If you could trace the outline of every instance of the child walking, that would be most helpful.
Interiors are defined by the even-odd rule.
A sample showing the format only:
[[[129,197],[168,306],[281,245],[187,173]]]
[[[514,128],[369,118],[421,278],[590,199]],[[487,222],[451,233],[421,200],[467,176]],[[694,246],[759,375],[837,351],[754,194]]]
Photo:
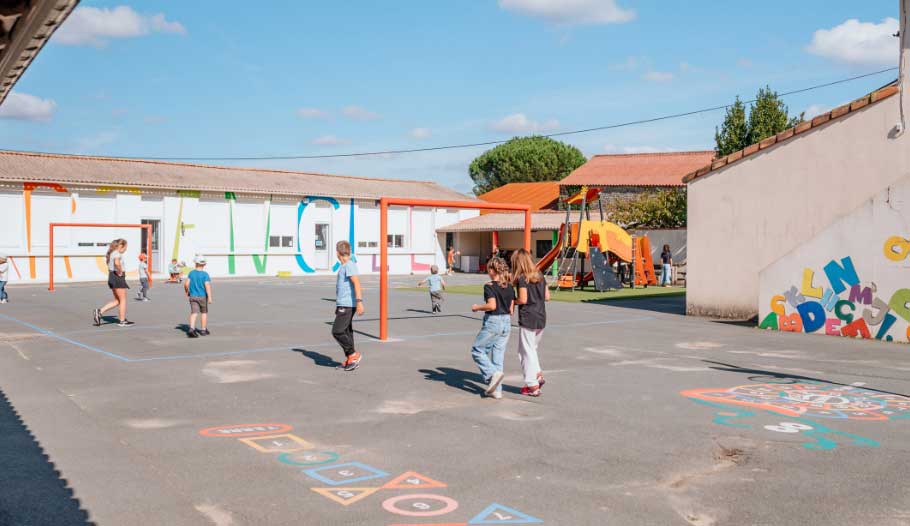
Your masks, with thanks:
[[[0,254],[0,304],[4,304],[8,303],[8,295],[5,289],[5,287],[8,281],[9,269],[9,265],[7,256],[3,254]]]
[[[503,363],[505,350],[509,338],[511,326],[511,317],[515,297],[507,264],[502,258],[494,257],[487,262],[487,271],[491,281],[484,285],[484,303],[472,305],[472,312],[484,312],[483,324],[472,348],[472,356],[487,384],[485,395],[498,399],[502,398]]]
[[[361,316],[364,312],[362,292],[357,265],[351,259],[351,244],[344,239],[336,244],[336,255],[340,265],[338,271],[336,285],[336,301],[335,318],[332,328],[332,334],[343,350],[346,358],[341,367],[346,371],[353,371],[358,368],[363,356],[354,349],[353,322],[354,313]]]
[[[519,316],[519,340],[518,353],[524,376],[524,386],[520,392],[524,395],[535,397],[540,396],[542,387],[545,383],[539,362],[538,349],[546,324],[546,304],[550,299],[550,293],[544,276],[537,268],[528,250],[520,249],[511,254],[511,263],[514,281],[518,292],[515,302],[518,306]]]
[[[184,285],[191,309],[187,334],[191,339],[209,335],[210,331],[207,328],[208,305],[213,303],[211,279],[208,273],[204,270],[206,263],[205,256],[197,255],[194,260],[195,270],[190,272]],[[197,315],[201,315],[201,329],[196,330],[195,325]]]
[[[109,246],[106,257],[109,272],[108,285],[112,292],[114,299],[99,309],[94,309],[93,314],[94,326],[101,326],[103,313],[115,307],[118,307],[119,320],[118,327],[128,327],[135,324],[126,318],[126,295],[129,288],[125,278],[125,271],[123,265],[123,255],[127,248],[127,240],[119,238],[112,241]]]
[[[141,288],[137,296],[137,300],[142,301],[150,301],[148,296],[149,282],[147,255],[144,253],[140,253],[139,258],[139,276]]]
[[[432,309],[433,313],[441,313],[441,304],[443,300],[443,292],[446,287],[446,283],[439,274],[439,269],[437,265],[432,265],[430,269],[432,274],[418,283],[418,287],[421,287],[428,283]]]

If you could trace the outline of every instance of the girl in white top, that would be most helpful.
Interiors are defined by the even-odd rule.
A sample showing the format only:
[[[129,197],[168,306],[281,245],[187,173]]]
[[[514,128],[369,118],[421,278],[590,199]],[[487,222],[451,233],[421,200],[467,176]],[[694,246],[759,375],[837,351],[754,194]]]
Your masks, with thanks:
[[[115,307],[119,307],[119,326],[126,327],[133,325],[134,323],[126,319],[126,291],[130,288],[126,282],[122,259],[123,254],[126,250],[127,246],[126,240],[118,238],[112,241],[110,245],[106,256],[109,272],[108,284],[113,293],[114,299],[106,304],[102,308],[93,310],[93,321],[96,326],[100,326],[102,322],[102,317],[103,313]]]

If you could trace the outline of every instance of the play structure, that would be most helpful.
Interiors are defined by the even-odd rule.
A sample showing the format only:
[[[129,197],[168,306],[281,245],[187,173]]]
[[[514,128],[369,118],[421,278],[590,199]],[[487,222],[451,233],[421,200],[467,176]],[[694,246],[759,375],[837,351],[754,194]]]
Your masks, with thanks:
[[[557,289],[582,289],[592,282],[598,291],[622,288],[622,279],[612,270],[615,263],[631,265],[630,287],[657,285],[651,254],[650,243],[647,236],[633,237],[617,225],[605,220],[602,203],[599,198],[600,190],[583,187],[580,191],[566,200],[566,218],[558,233],[557,240],[552,249],[538,261],[538,269],[545,273],[552,269],[555,275]],[[596,200],[599,212],[599,221],[592,220],[589,207]],[[572,223],[573,205],[578,205],[576,222]],[[590,269],[586,271],[586,261],[590,262]]]

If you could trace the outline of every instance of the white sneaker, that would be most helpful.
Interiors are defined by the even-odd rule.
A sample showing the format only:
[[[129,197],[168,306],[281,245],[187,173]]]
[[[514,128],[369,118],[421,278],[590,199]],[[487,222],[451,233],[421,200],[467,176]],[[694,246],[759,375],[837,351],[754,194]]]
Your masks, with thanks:
[[[503,398],[502,392],[498,391],[494,391],[490,396],[494,399],[499,400]]]
[[[484,393],[487,395],[492,395],[496,392],[504,377],[504,373],[500,371],[496,371],[492,376],[487,388]]]
[[[1,301],[0,299],[0,304],[4,304],[8,303],[8,300],[6,299],[2,299]]]

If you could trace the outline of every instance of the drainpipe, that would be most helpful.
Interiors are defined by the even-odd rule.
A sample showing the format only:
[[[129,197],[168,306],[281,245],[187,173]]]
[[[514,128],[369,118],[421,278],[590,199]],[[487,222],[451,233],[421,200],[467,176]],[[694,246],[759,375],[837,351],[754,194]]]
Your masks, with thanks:
[[[899,95],[900,117],[900,129],[897,135],[902,135],[906,129],[907,124],[905,113],[905,97],[910,86],[910,82],[908,82],[908,74],[910,74],[910,19],[910,0],[899,0],[900,8],[900,18],[899,35],[900,40],[899,79],[898,83]]]

